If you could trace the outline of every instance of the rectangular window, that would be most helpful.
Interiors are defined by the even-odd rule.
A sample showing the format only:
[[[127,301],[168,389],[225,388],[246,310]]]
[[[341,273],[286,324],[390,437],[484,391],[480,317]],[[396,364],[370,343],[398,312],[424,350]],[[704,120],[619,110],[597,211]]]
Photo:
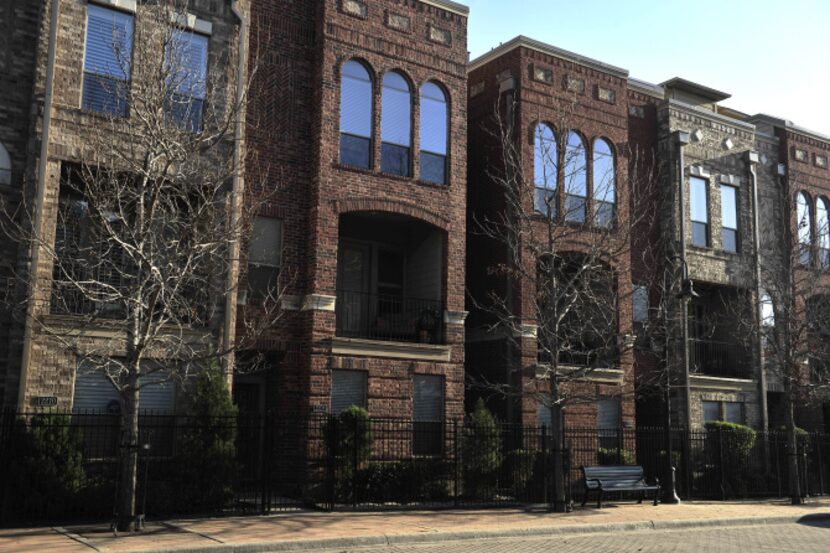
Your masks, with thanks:
[[[709,226],[708,203],[708,181],[698,177],[690,177],[690,207],[692,238],[691,243],[696,246],[703,247],[709,247]]]
[[[367,372],[363,371],[345,370],[331,370],[331,415],[337,415],[346,410],[352,406],[367,408],[367,397],[368,393],[367,378]]]
[[[537,423],[539,427],[543,426],[547,428],[548,435],[550,435],[550,430],[552,422],[552,418],[551,409],[548,405],[540,402],[537,407]]]
[[[208,37],[188,31],[176,29],[172,33],[166,48],[166,71],[168,82],[168,113],[171,119],[182,128],[191,132],[197,132],[202,129],[204,105],[206,94]]]
[[[714,401],[703,401],[703,421],[704,425],[707,423],[722,420],[720,410],[720,402]]]
[[[83,109],[99,113],[121,116],[126,116],[128,107],[127,101],[131,72],[134,19],[132,15],[92,4],[87,5],[86,48],[84,62],[82,105]]]
[[[612,449],[618,447],[619,443],[618,435],[620,423],[620,408],[621,406],[619,398],[601,398],[597,403],[597,427],[599,434],[599,448]]]
[[[248,284],[252,297],[257,298],[276,297],[278,293],[278,280],[281,262],[283,223],[281,219],[257,216],[254,220],[248,255]]]
[[[414,375],[413,413],[413,453],[417,455],[432,455],[441,453],[443,449],[444,380],[443,376],[425,375]]]
[[[741,424],[745,423],[743,403],[737,402],[726,402],[724,405],[724,413],[726,422]]]
[[[632,298],[633,322],[642,324],[648,321],[649,300],[648,289],[646,286],[634,284]]]
[[[727,185],[721,185],[721,200],[722,232],[723,250],[729,252],[738,252],[738,217],[737,188]]]

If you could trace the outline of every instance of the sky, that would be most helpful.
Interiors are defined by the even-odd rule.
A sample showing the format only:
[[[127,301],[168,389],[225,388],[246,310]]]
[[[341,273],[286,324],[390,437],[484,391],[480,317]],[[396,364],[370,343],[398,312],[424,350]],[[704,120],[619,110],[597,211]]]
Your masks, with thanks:
[[[468,49],[473,59],[520,34],[629,70],[630,77],[656,83],[678,76],[732,95],[723,105],[749,114],[764,113],[790,120],[797,125],[830,136],[830,31],[830,0],[696,0],[692,1],[596,0],[460,0],[469,7]]]

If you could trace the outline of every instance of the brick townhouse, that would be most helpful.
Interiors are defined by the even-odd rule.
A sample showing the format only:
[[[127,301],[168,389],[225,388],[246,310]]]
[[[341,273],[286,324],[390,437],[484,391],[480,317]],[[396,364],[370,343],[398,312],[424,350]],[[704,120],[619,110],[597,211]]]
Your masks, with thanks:
[[[672,423],[695,428],[717,419],[763,428],[783,425],[781,380],[771,372],[762,341],[748,331],[747,320],[767,320],[765,283],[760,267],[776,256],[788,223],[818,265],[830,249],[827,231],[827,137],[766,115],[751,116],[719,104],[730,95],[678,77],[657,85],[634,79],[626,71],[520,35],[471,62],[469,70],[470,120],[469,126],[468,287],[472,297],[467,332],[467,375],[498,383],[524,393],[521,400],[490,399],[491,406],[505,419],[532,423],[548,421],[537,395],[540,384],[537,356],[537,327],[532,285],[512,281],[492,269],[509,261],[505,246],[475,232],[476,222],[506,211],[509,203],[493,175],[504,170],[495,114],[514,125],[515,150],[522,161],[525,212],[535,212],[536,224],[544,226],[546,205],[539,205],[540,188],[558,209],[567,209],[572,195],[563,181],[571,145],[587,150],[587,183],[596,184],[598,140],[606,140],[614,157],[617,209],[631,206],[640,201],[655,217],[636,221],[629,259],[619,259],[611,268],[617,278],[616,334],[634,336],[634,351],[622,352],[611,369],[589,371],[584,383],[589,401],[566,408],[565,424],[582,427],[634,425],[654,425],[663,420],[661,389],[668,373],[672,386]],[[491,328],[494,322],[480,302],[491,292],[509,299],[515,318],[523,324],[511,337]],[[560,188],[540,183],[538,175],[545,167],[540,140],[556,147],[562,168],[550,167]],[[804,427],[822,429],[825,416],[820,403],[799,408],[799,421]],[[590,186],[581,186],[578,200],[590,206],[609,201]],[[694,292],[688,303],[676,297],[691,280]],[[670,323],[661,329],[654,322],[662,305]],[[553,213],[559,226],[575,223],[568,213]],[[579,220],[588,233],[598,222]],[[468,400],[484,394],[468,393]]]
[[[153,32],[141,25],[166,25],[160,32],[188,45],[192,54],[186,68],[196,80],[209,78],[208,62],[216,67],[217,82],[206,84],[221,98],[231,94],[236,81],[242,24],[248,10],[246,2],[197,0],[188,3],[188,12],[171,12],[167,22],[149,15],[148,6],[134,0],[10,1],[0,8],[0,25],[11,32],[4,33],[0,92],[0,193],[13,205],[23,200],[34,210],[36,235],[43,236],[43,245],[55,240],[58,216],[85,205],[63,187],[101,137],[119,145],[125,137],[103,123],[110,116],[128,123],[131,113],[130,92],[154,60],[136,51],[136,33]],[[60,281],[53,279],[52,257],[5,238],[3,274],[16,275],[9,299],[19,302],[26,300],[26,313],[4,313],[0,386],[4,405],[26,410],[43,405],[63,410],[107,409],[119,395],[101,373],[79,371],[78,352],[105,351],[114,356],[122,355],[123,327],[114,318],[101,317],[94,325],[86,325],[84,315],[105,308],[85,301],[69,301]],[[175,412],[179,391],[174,383],[146,386],[141,405],[163,413]],[[215,105],[222,109],[221,99]]]
[[[276,191],[261,210],[247,255],[245,309],[256,309],[263,267],[277,274],[285,289],[282,320],[259,340],[248,357],[265,361],[235,378],[235,395],[241,409],[248,412],[278,411],[290,416],[339,412],[353,404],[367,408],[370,416],[436,422],[463,416],[464,380],[464,308],[466,176],[466,46],[467,8],[446,0],[402,1],[327,0],[316,2],[258,2],[253,5],[251,53],[259,65],[249,115],[251,160],[248,184]],[[280,254],[264,259],[265,242],[280,243]]]
[[[555,238],[555,250],[565,263],[579,263],[580,255],[594,255],[593,248],[621,241],[610,253],[605,270],[609,273],[613,300],[600,308],[611,309],[612,334],[631,335],[630,235],[617,224],[628,216],[627,170],[628,112],[626,97],[628,71],[524,37],[519,36],[471,62],[468,73],[470,100],[469,137],[470,163],[469,222],[496,220],[510,207],[503,185],[495,182],[494,171],[504,170],[504,141],[515,140],[526,191],[520,209],[529,216],[522,235],[542,242],[553,219],[553,232],[569,228]],[[504,264],[523,263],[533,272],[538,261],[523,253],[522,259],[514,262],[506,252],[507,244],[469,229],[468,286],[472,297],[467,342],[467,369],[471,379],[481,378],[484,390],[470,395],[488,397],[491,408],[506,420],[528,424],[550,424],[550,414],[540,395],[548,386],[540,368],[548,362],[537,349],[539,329],[536,281],[532,278],[510,278],[491,269]],[[571,384],[578,395],[595,400],[580,401],[566,407],[565,424],[582,428],[634,426],[633,350],[621,347],[606,363],[595,363],[581,351],[595,346],[585,335],[567,352],[559,351],[560,363],[567,367],[588,367],[585,378]],[[490,290],[511,298],[513,315],[522,325],[513,329],[489,329],[495,322],[486,307]],[[499,138],[496,114],[497,105],[501,120],[515,127],[510,139]],[[502,384],[523,395],[497,396],[486,388]]]

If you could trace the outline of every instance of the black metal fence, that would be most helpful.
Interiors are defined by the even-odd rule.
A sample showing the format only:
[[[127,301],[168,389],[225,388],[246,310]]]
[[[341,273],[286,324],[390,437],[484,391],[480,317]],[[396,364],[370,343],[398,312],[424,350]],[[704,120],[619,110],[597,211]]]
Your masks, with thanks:
[[[548,428],[505,424],[477,425],[464,421],[434,423],[392,419],[346,420],[321,416],[309,418],[251,417],[216,419],[144,415],[141,420],[137,508],[149,518],[203,514],[258,513],[304,508],[335,509],[392,509],[514,505],[550,502],[555,495],[552,473],[555,455],[563,455],[566,501],[581,498],[580,465],[640,464],[649,478],[658,477],[665,481],[665,432],[661,429],[566,429],[564,450],[556,450]],[[0,523],[7,525],[54,523],[75,520],[108,520],[113,515],[122,449],[117,417],[110,415],[24,415],[8,413],[0,415]],[[785,496],[788,492],[787,460],[792,453],[798,457],[803,493],[823,495],[830,484],[830,435],[800,435],[798,452],[789,452],[783,432],[758,433],[751,443],[728,432],[671,431],[679,495],[685,499],[729,499]]]
[[[751,378],[752,370],[751,356],[747,348],[742,344],[707,340],[689,339],[690,366],[693,372],[714,376],[740,378]]]

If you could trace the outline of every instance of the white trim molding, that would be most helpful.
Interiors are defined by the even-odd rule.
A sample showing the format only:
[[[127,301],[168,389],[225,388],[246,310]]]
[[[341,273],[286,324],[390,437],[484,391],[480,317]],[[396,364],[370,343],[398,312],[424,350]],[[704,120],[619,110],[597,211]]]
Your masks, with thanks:
[[[339,337],[333,337],[331,354],[336,355],[344,355],[358,357],[373,357],[407,359],[440,362],[450,362],[451,347],[444,345],[410,343]]]
[[[301,310],[304,311],[324,311],[335,312],[336,296],[320,294],[308,294],[303,299]]]
[[[117,9],[134,14],[137,9],[137,4],[136,0],[89,0],[90,3],[92,3],[108,7],[116,8]]]
[[[195,15],[190,13],[181,13],[179,14],[171,13],[170,17],[171,23],[178,26],[197,33],[210,36],[212,33],[212,23],[208,21],[200,19]]]
[[[280,302],[281,309],[288,311],[296,311],[300,310],[302,303],[302,298],[298,295],[294,295],[286,294],[281,297]]]
[[[538,325],[532,324],[521,324],[518,330],[513,332],[513,338],[537,338],[538,330]]]
[[[469,311],[455,311],[445,310],[443,316],[443,320],[445,324],[454,325],[464,325],[466,317],[468,316]]]

